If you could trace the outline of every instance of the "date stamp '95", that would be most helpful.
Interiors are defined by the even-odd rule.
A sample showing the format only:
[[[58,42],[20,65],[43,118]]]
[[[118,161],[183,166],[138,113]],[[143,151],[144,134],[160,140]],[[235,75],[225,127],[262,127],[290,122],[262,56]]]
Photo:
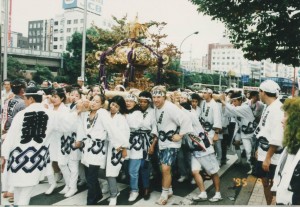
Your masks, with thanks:
[[[236,187],[243,187],[247,186],[248,183],[247,178],[233,178],[233,181]],[[258,178],[256,181],[257,184],[262,184],[262,182],[261,178]]]

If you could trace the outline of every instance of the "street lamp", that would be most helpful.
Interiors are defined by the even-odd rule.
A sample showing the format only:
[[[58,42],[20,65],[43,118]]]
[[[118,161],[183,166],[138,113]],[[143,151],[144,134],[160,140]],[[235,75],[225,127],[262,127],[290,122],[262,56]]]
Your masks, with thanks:
[[[189,35],[183,39],[180,45],[179,51],[180,51],[179,65],[180,67],[181,59],[181,47],[184,41],[189,37],[195,34],[196,34],[200,33],[197,31]],[[182,68],[182,88],[184,88],[184,71]]]

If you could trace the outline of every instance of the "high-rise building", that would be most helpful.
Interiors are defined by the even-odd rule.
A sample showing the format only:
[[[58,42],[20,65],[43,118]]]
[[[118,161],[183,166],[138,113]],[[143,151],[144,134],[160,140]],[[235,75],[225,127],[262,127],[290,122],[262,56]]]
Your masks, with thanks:
[[[59,15],[58,15],[54,18],[53,31],[53,46],[52,51],[57,52],[62,52],[66,50],[67,42],[71,41],[72,35],[76,32],[82,33],[83,32],[84,24],[83,26],[84,20],[84,13],[82,9],[67,9],[63,14]],[[109,29],[112,25],[111,21],[109,21],[100,16],[90,13],[88,13],[87,18],[87,29],[91,27],[92,25],[93,24],[101,28],[105,29]]]
[[[21,33],[12,31],[11,34],[11,36],[10,47],[15,48],[26,48],[30,47],[28,45],[28,38],[23,36],[23,34]]]
[[[72,35],[76,32],[82,33],[84,26],[84,0],[63,0],[63,4],[64,12],[55,16],[54,18],[47,20],[40,20],[30,21],[28,26],[28,30],[29,42],[30,48],[40,50],[50,51],[57,52],[62,52],[66,51],[67,43],[71,41]],[[101,28],[106,29],[111,28],[112,24],[112,20],[110,20],[101,16],[103,1],[101,0],[88,0],[87,9],[87,20],[86,29],[90,28],[93,24]]]
[[[208,69],[217,72],[226,72],[237,77],[239,77],[242,75],[246,74],[250,75],[250,71],[247,65],[247,61],[243,56],[243,52],[239,49],[234,48],[233,44],[231,44],[229,40],[225,34],[224,34],[222,38],[219,43],[213,43],[208,45]]]
[[[51,51],[52,37],[53,39],[52,35],[53,19],[48,19],[50,20],[39,20],[29,21],[28,26],[28,40],[29,48],[35,50]]]

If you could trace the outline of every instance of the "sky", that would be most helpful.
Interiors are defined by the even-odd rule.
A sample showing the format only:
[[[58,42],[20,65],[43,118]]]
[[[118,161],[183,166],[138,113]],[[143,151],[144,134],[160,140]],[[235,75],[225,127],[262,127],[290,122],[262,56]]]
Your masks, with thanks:
[[[182,43],[181,51],[183,52],[182,56],[182,60],[188,60],[191,58],[200,58],[207,53],[208,44],[219,42],[225,29],[224,25],[220,22],[212,21],[209,16],[205,16],[197,12],[197,6],[192,4],[189,0],[103,0],[103,16],[107,17],[114,16],[121,18],[127,14],[129,20],[134,20],[136,15],[138,15],[139,22],[142,23],[151,21],[166,22],[167,24],[162,32],[163,33],[168,35],[165,41],[169,43],[172,43],[179,48],[181,43]],[[12,31],[20,32],[27,36],[28,21],[53,18],[55,15],[63,13],[62,0],[12,0]],[[190,36],[184,41],[185,37],[197,31],[199,32],[199,34]]]

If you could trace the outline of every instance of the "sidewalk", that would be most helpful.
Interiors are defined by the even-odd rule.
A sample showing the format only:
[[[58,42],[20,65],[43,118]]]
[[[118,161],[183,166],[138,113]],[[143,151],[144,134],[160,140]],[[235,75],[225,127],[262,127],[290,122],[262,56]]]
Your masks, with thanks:
[[[256,182],[250,198],[248,204],[249,205],[267,205],[265,198],[264,193],[262,182],[261,182],[258,180],[256,180]]]

